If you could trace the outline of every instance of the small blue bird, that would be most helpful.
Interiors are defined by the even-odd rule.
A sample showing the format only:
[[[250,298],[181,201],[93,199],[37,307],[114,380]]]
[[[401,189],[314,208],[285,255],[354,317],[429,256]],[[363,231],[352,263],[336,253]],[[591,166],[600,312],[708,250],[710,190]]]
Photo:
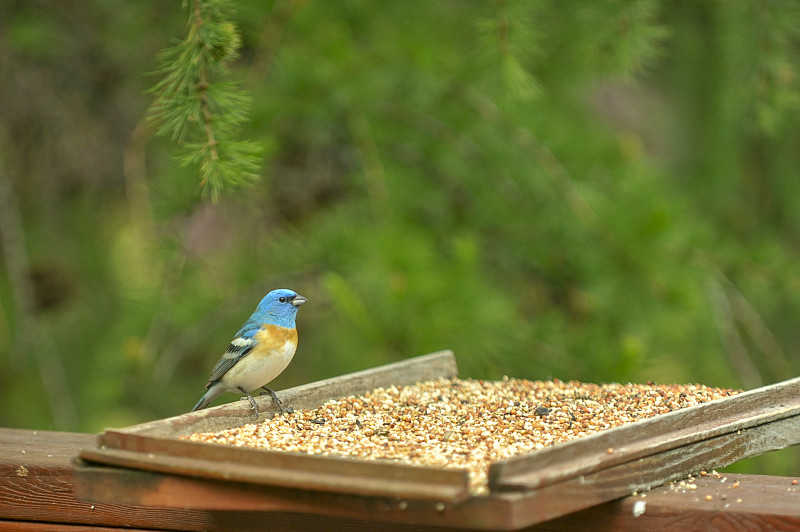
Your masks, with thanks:
[[[257,416],[258,407],[250,392],[260,388],[269,393],[283,414],[284,409],[275,392],[266,386],[286,368],[291,361],[296,350],[298,341],[295,319],[299,306],[306,302],[306,298],[289,289],[278,289],[270,292],[261,300],[255,311],[239,330],[225,352],[215,366],[206,385],[206,391],[191,411],[205,408],[218,396],[226,392],[242,392],[250,402]]]

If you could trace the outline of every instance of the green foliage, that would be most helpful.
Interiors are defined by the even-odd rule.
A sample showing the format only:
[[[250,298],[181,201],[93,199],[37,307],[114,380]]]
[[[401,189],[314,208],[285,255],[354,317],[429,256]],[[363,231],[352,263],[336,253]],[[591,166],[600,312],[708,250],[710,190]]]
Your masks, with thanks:
[[[167,137],[149,138],[142,77],[186,15],[169,2],[100,2],[77,15],[67,7],[19,3],[0,37],[3,101],[20,102],[0,112],[0,153],[13,186],[4,204],[18,209],[22,247],[4,246],[0,328],[0,425],[97,430],[182,413],[195,403],[214,361],[263,293],[282,285],[309,297],[299,315],[300,347],[294,362],[273,384],[280,388],[442,348],[454,348],[463,376],[581,379],[585,381],[690,382],[748,388],[794,376],[800,368],[799,246],[798,149],[798,8],[787,2],[534,1],[350,2],[239,1],[233,8],[201,1],[202,26],[191,15],[186,39],[164,54],[154,110]],[[256,146],[239,138],[260,139],[266,179],[257,180]],[[209,203],[196,194],[198,174],[219,202]],[[26,282],[14,265],[27,264],[33,294],[17,289]],[[205,125],[212,125],[220,158],[215,161]],[[0,235],[15,235],[6,207]],[[181,157],[174,161],[170,137],[181,144]]]
[[[241,38],[235,25],[226,18],[230,2],[226,0],[192,0],[187,36],[177,45],[163,51],[160,55],[162,66],[159,72],[163,77],[152,89],[156,97],[151,110],[152,118],[160,124],[158,134],[170,134],[172,139],[182,144],[182,154],[179,158],[182,165],[190,165],[198,170],[204,192],[209,192],[216,201],[225,185],[239,185],[257,180],[261,162],[261,146],[256,142],[236,139],[236,135],[247,120],[251,101],[249,96],[234,83],[213,82],[213,78],[227,73],[229,64],[238,57]]]

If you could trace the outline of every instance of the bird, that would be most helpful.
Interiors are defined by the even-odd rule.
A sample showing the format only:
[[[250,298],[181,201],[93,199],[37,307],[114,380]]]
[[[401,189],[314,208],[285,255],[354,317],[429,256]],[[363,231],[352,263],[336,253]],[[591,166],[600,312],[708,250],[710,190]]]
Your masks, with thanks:
[[[298,344],[298,338],[295,320],[299,306],[308,301],[306,298],[289,289],[277,289],[269,292],[259,303],[253,313],[235,335],[228,347],[212,370],[203,395],[191,410],[192,412],[205,408],[217,397],[225,392],[242,393],[249,401],[257,416],[260,411],[250,392],[257,389],[262,389],[270,394],[283,415],[284,409],[280,400],[272,389],[268,388],[267,384],[280,374],[292,360]]]

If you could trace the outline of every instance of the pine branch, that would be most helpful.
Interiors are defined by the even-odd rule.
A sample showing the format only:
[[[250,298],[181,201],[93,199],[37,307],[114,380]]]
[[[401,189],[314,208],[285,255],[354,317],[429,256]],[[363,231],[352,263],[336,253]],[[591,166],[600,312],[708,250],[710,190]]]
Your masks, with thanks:
[[[496,10],[495,17],[481,20],[477,26],[486,50],[490,50],[495,57],[503,87],[512,100],[529,100],[539,95],[540,89],[538,81],[524,64],[536,46],[536,36],[532,29],[533,26],[528,19],[528,7],[523,3],[510,4],[504,0],[497,0],[495,4]]]
[[[158,134],[168,135],[182,146],[182,151],[178,158],[182,165],[195,165],[198,169],[203,193],[210,193],[215,201],[224,188],[252,182],[259,178],[262,149],[256,142],[236,138],[241,126],[247,120],[251,99],[235,82],[216,82],[211,79],[227,73],[230,62],[237,58],[242,41],[237,29],[224,15],[230,9],[228,0],[193,0],[187,36],[175,46],[165,50],[160,54],[162,79],[151,89],[156,98],[150,110],[152,119],[159,124]]]

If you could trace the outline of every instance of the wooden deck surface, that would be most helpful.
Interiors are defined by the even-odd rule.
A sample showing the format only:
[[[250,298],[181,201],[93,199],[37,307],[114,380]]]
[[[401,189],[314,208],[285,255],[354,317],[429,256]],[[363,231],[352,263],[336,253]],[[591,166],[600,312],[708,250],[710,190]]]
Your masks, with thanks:
[[[259,512],[194,510],[120,504],[95,504],[75,499],[75,458],[81,450],[96,446],[96,435],[9,429],[0,429],[0,532],[11,530],[72,531],[137,530],[244,531],[253,530],[339,530],[361,531],[379,529],[385,532],[420,529],[408,524],[368,521],[351,518],[323,516],[300,512],[263,511]],[[687,486],[669,485],[651,490],[645,497],[632,496],[607,503],[532,527],[526,530],[653,530],[657,529],[684,530],[712,529],[717,530],[787,530],[800,528],[800,484],[793,484],[793,478],[755,475],[731,475],[720,477],[712,475],[698,477]],[[177,498],[182,494],[199,493],[217,497],[235,497],[221,484],[217,493],[208,491],[208,480],[170,477],[170,486]],[[165,479],[163,474],[136,471],[156,484]],[[232,498],[230,508],[237,506]]]
[[[722,467],[742,459],[800,443],[800,377],[684,409],[678,410],[493,463],[489,470],[489,495],[470,493],[468,474],[463,470],[416,466],[388,461],[373,461],[206,444],[181,440],[182,436],[240,426],[255,419],[249,403],[242,401],[125,428],[104,430],[96,450],[83,450],[79,456],[91,465],[77,470],[74,480],[76,498],[102,503],[171,507],[185,509],[291,512],[332,518],[489,530],[519,530],[659,486],[701,470]],[[332,399],[358,394],[382,386],[408,384],[439,377],[458,375],[455,353],[448,350],[414,357],[278,392],[283,401],[297,408],[312,409]],[[276,412],[270,398],[267,402],[260,418]],[[189,485],[185,477],[196,478]]]

